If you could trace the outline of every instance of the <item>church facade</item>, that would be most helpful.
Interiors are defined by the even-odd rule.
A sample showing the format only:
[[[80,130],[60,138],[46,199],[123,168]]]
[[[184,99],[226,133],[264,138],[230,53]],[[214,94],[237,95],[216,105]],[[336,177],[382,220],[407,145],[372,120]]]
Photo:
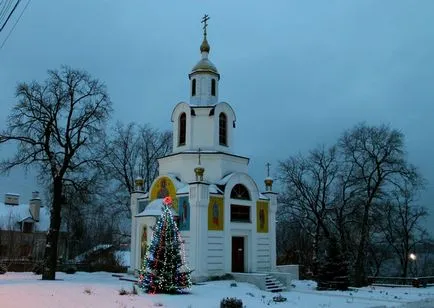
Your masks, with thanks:
[[[180,102],[174,108],[171,115],[173,126],[173,150],[171,154],[159,159],[159,174],[148,192],[142,191],[143,180],[136,180],[136,190],[131,196],[132,229],[131,234],[131,271],[139,270],[148,246],[152,239],[153,227],[162,210],[162,199],[168,195],[173,199],[173,210],[183,239],[187,264],[192,271],[192,277],[199,280],[210,276],[233,272],[245,272],[250,273],[275,271],[276,267],[276,222],[277,196],[272,190],[272,178],[265,178],[265,188],[263,193],[248,172],[249,158],[233,153],[236,114],[231,105],[218,99],[220,75],[216,67],[209,59],[210,48],[207,39],[205,26],[203,42],[200,47],[201,58],[189,73],[190,87],[190,102]]]

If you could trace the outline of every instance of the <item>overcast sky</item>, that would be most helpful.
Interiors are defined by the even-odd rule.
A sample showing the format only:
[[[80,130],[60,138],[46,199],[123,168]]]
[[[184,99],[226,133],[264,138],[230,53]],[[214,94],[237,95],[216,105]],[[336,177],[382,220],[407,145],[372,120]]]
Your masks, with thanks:
[[[189,101],[188,73],[200,58],[199,47],[202,37],[200,20],[204,13],[209,14],[208,40],[211,46],[210,58],[221,73],[219,99],[230,103],[236,112],[235,150],[237,154],[249,156],[251,173],[261,187],[265,173],[265,164],[268,160],[275,168],[278,161],[299,152],[303,153],[322,143],[333,144],[343,131],[362,121],[372,124],[389,124],[405,133],[409,160],[419,167],[429,182],[420,202],[433,212],[430,220],[434,226],[434,144],[432,134],[434,130],[434,1],[364,0],[232,1],[191,1],[40,0],[31,2],[0,52],[0,129],[4,127],[7,116],[16,102],[14,92],[18,81],[45,80],[47,69],[59,68],[63,64],[86,70],[106,83],[114,105],[113,121],[148,123],[157,128],[170,129],[172,108],[180,101]],[[6,192],[20,193],[26,201],[37,186],[33,174],[24,175],[21,171],[15,171],[8,177],[0,177],[0,195]],[[10,23],[0,34],[0,45],[27,2],[22,1]],[[10,155],[15,148],[1,147],[0,158]]]

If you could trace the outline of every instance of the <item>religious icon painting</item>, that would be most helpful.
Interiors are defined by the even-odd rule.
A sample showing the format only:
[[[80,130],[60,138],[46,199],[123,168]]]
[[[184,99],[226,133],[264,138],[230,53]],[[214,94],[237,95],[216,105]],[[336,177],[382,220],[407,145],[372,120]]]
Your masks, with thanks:
[[[178,198],[178,204],[179,230],[182,231],[189,231],[190,229],[190,208],[188,196],[183,196]]]
[[[268,233],[268,206],[268,202],[262,201],[257,201],[256,211],[257,217],[257,232],[260,233]]]
[[[153,184],[150,191],[150,200],[152,201],[156,199],[163,199],[166,197],[170,196],[173,200],[172,207],[175,211],[178,211],[178,201],[176,197],[176,188],[174,184],[171,179],[167,176],[162,176],[158,178],[157,179]]]
[[[208,230],[222,231],[224,226],[224,221],[223,200],[222,198],[214,197],[210,197],[210,199],[208,209]]]

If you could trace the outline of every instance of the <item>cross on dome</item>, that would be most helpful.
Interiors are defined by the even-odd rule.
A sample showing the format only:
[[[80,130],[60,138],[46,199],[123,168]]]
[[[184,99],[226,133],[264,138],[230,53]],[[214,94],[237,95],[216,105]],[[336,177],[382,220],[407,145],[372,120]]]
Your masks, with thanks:
[[[204,17],[202,19],[201,23],[203,23],[204,36],[205,38],[207,34],[206,29],[208,25],[207,22],[210,18],[209,15],[205,14],[204,13]]]
[[[208,26],[207,22],[210,18],[209,15],[205,14],[201,21],[204,25],[203,26],[204,36],[202,44],[201,43],[200,49],[201,53],[205,53],[203,52],[209,53],[210,49],[210,47],[207,41],[207,26]]]

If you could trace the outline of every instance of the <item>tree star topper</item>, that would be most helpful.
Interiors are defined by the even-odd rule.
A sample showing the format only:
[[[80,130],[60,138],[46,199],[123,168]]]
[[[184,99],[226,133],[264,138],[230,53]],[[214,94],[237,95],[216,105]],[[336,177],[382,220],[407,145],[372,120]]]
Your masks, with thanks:
[[[172,198],[169,196],[165,197],[163,200],[163,204],[167,206],[171,206],[172,204]]]

